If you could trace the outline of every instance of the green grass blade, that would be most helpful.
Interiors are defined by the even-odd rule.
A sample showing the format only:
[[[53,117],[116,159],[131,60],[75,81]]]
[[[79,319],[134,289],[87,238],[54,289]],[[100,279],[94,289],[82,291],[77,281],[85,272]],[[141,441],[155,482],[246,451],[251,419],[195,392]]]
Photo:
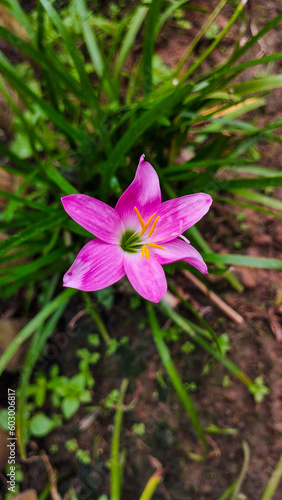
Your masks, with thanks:
[[[157,102],[149,109],[143,112],[143,114],[133,122],[131,127],[127,131],[120,140],[110,155],[106,164],[105,173],[102,184],[102,193],[104,197],[107,191],[110,178],[118,167],[126,154],[140,136],[159,119],[160,115],[169,116],[177,105],[188,95],[192,88],[192,85],[188,84],[186,86],[173,91],[167,96],[159,98]]]
[[[69,53],[73,61],[79,76],[82,87],[86,95],[89,100],[89,105],[92,107],[97,108],[97,100],[91,83],[88,75],[86,71],[84,66],[84,62],[81,53],[77,49],[71,37],[63,23],[59,15],[53,7],[49,0],[39,0],[57,28],[63,38]]]
[[[67,289],[46,305],[17,335],[9,345],[3,354],[0,359],[0,375],[2,374],[8,363],[18,349],[37,329],[41,327],[45,320],[58,309],[61,305],[69,300],[71,296],[75,294],[77,290],[71,289]]]
[[[117,404],[117,408],[114,421],[113,435],[112,439],[111,450],[110,469],[111,471],[110,475],[111,491],[111,500],[120,500],[122,487],[123,465],[121,459],[121,454],[119,450],[120,442],[120,438],[122,425],[123,415],[124,411],[123,406],[124,399],[128,385],[128,379],[123,379],[120,390],[119,398]]]
[[[123,67],[127,57],[134,44],[136,37],[147,14],[148,8],[146,4],[142,4],[137,6],[136,10],[129,22],[129,27],[127,32],[124,38],[118,55],[116,61],[114,71],[114,76],[116,80],[118,78]]]
[[[79,192],[72,184],[68,182],[66,178],[59,172],[58,168],[54,167],[51,163],[47,162],[46,161],[43,165],[43,167],[44,171],[49,179],[67,195],[74,194]]]
[[[19,23],[19,24],[23,26],[27,34],[32,38],[35,36],[35,30],[31,22],[29,17],[21,6],[20,3],[16,0],[7,0],[7,3],[9,7],[9,10],[11,13]]]
[[[36,103],[44,112],[49,119],[60,129],[65,132],[68,136],[76,141],[81,140],[85,141],[86,135],[79,130],[75,128],[66,120],[62,114],[58,112],[49,105],[44,99],[33,92],[23,81],[17,74],[16,71],[0,51],[0,70],[6,78],[15,89],[19,91],[21,97],[29,98],[33,104]]]
[[[234,254],[221,254],[203,253],[203,259],[208,263],[221,264],[225,264],[233,266],[242,266],[260,268],[269,269],[273,269],[282,270],[282,260],[277,259],[273,258],[254,257]]]
[[[181,379],[174,365],[167,347],[163,339],[163,332],[160,330],[155,313],[151,304],[148,304],[147,309],[154,340],[163,364],[178,395],[185,408],[188,415],[202,444],[207,448],[207,441],[196,410],[190,396],[185,388]]]
[[[278,75],[272,75],[265,77],[255,79],[232,85],[232,89],[236,95],[242,95],[251,94],[257,92],[263,92],[271,90],[282,87],[282,75],[276,74]]]
[[[282,480],[282,455],[281,455],[276,467],[275,468],[270,478],[261,498],[261,500],[272,500],[277,490],[279,485]]]
[[[278,210],[282,210],[282,201],[279,200],[273,197],[267,196],[253,191],[243,190],[237,190],[233,192],[239,196],[243,197],[249,200],[272,208]]]
[[[42,268],[47,267],[55,263],[61,262],[65,253],[65,248],[55,250],[53,253],[39,257],[32,261],[24,263],[25,264],[14,265],[10,268],[0,269],[0,286],[13,283],[15,281],[22,278],[27,277],[27,283],[30,276],[34,274]],[[1,276],[1,271],[4,271],[4,276]]]
[[[85,42],[93,65],[95,70],[100,78],[105,80],[105,88],[108,95],[113,101],[116,98],[110,79],[106,77],[105,72],[105,66],[99,47],[95,34],[88,21],[90,14],[86,6],[85,0],[76,0],[76,6],[77,10],[80,20]]]
[[[276,218],[280,220],[282,220],[282,215],[276,213],[268,209],[263,208],[248,202],[244,202],[240,200],[236,199],[219,196],[216,195],[212,197],[214,199],[224,203],[232,204],[244,208],[249,208],[258,212],[266,214]],[[281,202],[277,200],[270,198],[270,200],[278,203],[281,204]],[[235,191],[234,193],[239,195],[240,196],[242,195]],[[245,197],[248,198],[248,196]],[[252,197],[249,198],[252,199]]]
[[[22,243],[39,235],[48,229],[53,228],[62,223],[66,218],[65,214],[60,213],[52,215],[44,220],[40,220],[26,228],[19,231],[19,232],[12,235],[5,240],[0,242],[0,256],[4,255],[7,252],[13,248],[22,245]]]
[[[220,0],[220,1],[212,13],[206,21],[201,28],[188,47],[185,53],[177,67],[176,71],[175,72],[175,76],[179,75],[180,72],[187,60],[191,55],[194,49],[204,35],[213,23],[215,19],[222,9],[227,2],[227,0]]]
[[[245,189],[252,188],[254,189],[270,187],[277,187],[282,185],[282,178],[281,174],[276,176],[266,177],[258,177],[235,179],[216,179],[215,187],[215,191],[229,191],[240,189]]]
[[[197,60],[190,67],[183,76],[181,80],[182,82],[187,80],[201,65],[214,50],[221,41],[226,35],[238,18],[243,10],[245,6],[245,1],[239,3],[234,12],[228,21],[226,25],[222,30],[216,37],[215,39],[210,45]]]
[[[171,318],[184,332],[188,334],[190,338],[198,344],[207,352],[211,355],[225,367],[229,371],[235,376],[249,388],[251,387],[253,383],[251,379],[236,365],[231,361],[224,356],[221,355],[218,350],[214,348],[192,328],[188,321],[162,301],[161,304],[161,308],[169,318]]]
[[[162,478],[162,472],[161,470],[157,470],[150,478],[145,487],[144,491],[143,491],[139,500],[151,500]]]
[[[157,32],[157,24],[159,16],[162,0],[152,0],[147,17],[146,24],[144,39],[143,58],[143,66],[144,86],[144,90],[145,96],[151,92],[153,84],[152,79],[152,63],[154,48]]]
[[[28,440],[27,426],[26,405],[28,395],[27,391],[33,369],[48,339],[52,334],[68,303],[67,299],[63,304],[60,305],[43,328],[40,328],[33,334],[29,349],[21,371],[21,376],[18,391],[18,409],[17,430],[19,451],[22,458],[26,458],[26,447]]]

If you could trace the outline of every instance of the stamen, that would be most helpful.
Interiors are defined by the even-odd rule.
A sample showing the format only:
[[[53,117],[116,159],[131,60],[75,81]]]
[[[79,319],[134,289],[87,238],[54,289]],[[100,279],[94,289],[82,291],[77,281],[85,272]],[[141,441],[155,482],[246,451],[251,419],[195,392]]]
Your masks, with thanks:
[[[146,257],[148,261],[149,259],[149,250],[147,246],[145,246]]]
[[[186,243],[190,244],[190,242],[184,235],[180,234],[180,235],[177,236],[186,242]]]
[[[155,217],[156,213],[154,213],[145,224],[144,227],[143,229],[142,227],[141,234],[140,232],[139,236],[142,236],[148,227],[153,218]]]
[[[153,243],[147,243],[147,246],[155,248],[157,248],[161,249],[165,251],[165,248],[160,245]]]
[[[157,222],[160,217],[161,216],[157,216],[152,226],[148,235],[149,238],[153,233],[155,229]]]
[[[143,233],[146,229],[145,228],[145,224],[142,218],[140,213],[137,208],[138,207],[134,207],[134,209],[138,217]]]
[[[149,250],[146,245],[145,243],[142,247],[142,257],[144,260],[145,256],[145,254],[148,261],[149,259]]]

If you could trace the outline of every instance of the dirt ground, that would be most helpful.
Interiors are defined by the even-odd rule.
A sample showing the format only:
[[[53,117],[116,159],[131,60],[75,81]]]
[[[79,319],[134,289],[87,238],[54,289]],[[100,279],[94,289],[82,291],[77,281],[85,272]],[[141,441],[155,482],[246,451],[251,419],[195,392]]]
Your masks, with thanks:
[[[158,500],[217,500],[223,492],[239,475],[243,461],[243,442],[247,442],[250,452],[250,461],[241,489],[240,500],[259,500],[281,453],[282,447],[282,271],[233,268],[233,272],[243,284],[244,291],[239,293],[230,286],[226,279],[209,275],[205,280],[220,297],[243,317],[244,321],[240,326],[234,322],[177,269],[171,277],[173,284],[180,289],[218,334],[227,333],[230,339],[230,358],[253,379],[261,375],[270,392],[259,405],[244,385],[233,377],[227,380],[227,372],[217,363],[211,364],[209,374],[204,373],[209,357],[197,347],[191,354],[183,354],[180,341],[169,342],[171,354],[183,381],[193,388],[192,397],[204,427],[214,425],[224,429],[236,429],[236,433],[229,435],[209,435],[210,452],[205,461],[199,461],[204,452],[160,362],[148,324],[144,320],[147,312],[141,302],[130,315],[130,298],[124,280],[115,290],[114,303],[111,309],[101,308],[101,314],[110,333],[118,339],[128,334],[130,341],[109,358],[103,355],[93,371],[95,384],[93,405],[98,404],[110,391],[119,387],[123,376],[128,377],[130,381],[125,403],[135,402],[133,408],[125,414],[121,445],[127,452],[122,500],[136,500],[153,472],[160,466],[164,469],[164,478],[153,499]],[[113,412],[94,415],[82,431],[78,424],[86,417],[85,410],[80,410],[75,418],[43,439],[31,444],[29,451],[32,455],[37,448],[48,450],[56,443],[57,451],[49,457],[60,478],[59,488],[62,495],[73,485],[80,500],[96,499],[103,493],[109,494],[109,473],[107,468],[110,452]],[[212,226],[208,217],[199,224],[202,234],[215,252],[226,253],[241,253],[251,256],[282,258],[282,224],[278,219],[246,209],[242,226],[241,209],[215,201],[212,206]],[[72,328],[76,335],[70,336],[67,347],[60,350],[56,360],[63,375],[70,376],[75,373],[76,350],[85,346],[86,335],[93,332],[93,323],[86,313],[73,324],[74,317],[84,307],[75,297],[66,313],[61,329],[50,342],[50,346],[60,340],[60,333]],[[202,23],[201,16],[196,12],[191,14],[192,27],[190,31],[175,30],[173,37],[164,35],[158,51],[166,64],[175,65]],[[249,29],[254,30],[282,11],[282,3],[260,0],[251,4]],[[48,482],[44,465],[40,461],[23,466],[24,474],[22,489],[35,488],[40,492]],[[267,98],[267,107],[256,115],[257,124],[281,116],[282,100],[281,91],[274,91]],[[265,144],[260,144],[261,164],[269,168],[282,166],[282,147]],[[81,448],[89,451],[95,458],[90,465],[82,465],[66,452],[64,442],[75,437]],[[277,29],[266,36],[261,45],[255,47],[253,57],[281,51],[281,38]],[[232,33],[224,43],[225,53],[215,52],[207,65],[219,62],[233,44]],[[225,25],[232,9],[227,5],[217,20],[220,27]],[[145,424],[145,434],[139,436],[131,429],[136,422]],[[17,377],[7,374],[1,380],[1,386],[16,382]],[[195,320],[179,303],[176,307],[185,317]],[[274,499],[282,499],[281,483]],[[282,192],[281,188],[274,193],[281,200]],[[236,24],[233,36],[241,31]],[[167,320],[159,316],[161,327]],[[274,71],[279,72],[279,63],[275,63]],[[211,3],[206,0],[199,3],[204,6]],[[244,73],[244,79],[252,76]]]

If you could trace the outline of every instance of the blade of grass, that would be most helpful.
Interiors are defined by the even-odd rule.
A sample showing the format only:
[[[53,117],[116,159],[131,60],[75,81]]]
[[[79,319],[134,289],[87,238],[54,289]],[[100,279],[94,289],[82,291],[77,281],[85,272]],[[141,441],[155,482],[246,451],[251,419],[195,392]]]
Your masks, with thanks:
[[[258,212],[266,214],[276,218],[280,220],[282,220],[282,215],[278,214],[277,213],[272,211],[258,206],[251,203],[241,201],[237,199],[235,199],[219,196],[215,195],[217,196],[213,196],[213,199],[217,200],[221,202],[227,203],[242,207],[243,208],[249,208]],[[277,203],[282,203],[277,200],[272,199],[274,202],[277,201]],[[239,194],[236,191],[235,194]]]
[[[167,347],[163,339],[163,332],[160,330],[155,313],[151,304],[147,304],[147,309],[154,340],[163,364],[177,393],[179,398],[184,406],[189,417],[201,442],[206,449],[208,448],[207,441],[196,410],[188,392],[185,388],[183,383],[174,365]]]
[[[133,46],[134,42],[144,20],[148,11],[148,7],[146,4],[142,4],[137,6],[136,10],[129,22],[129,28],[126,35],[124,36],[122,44],[118,55],[116,61],[114,71],[114,78],[117,80],[123,67],[126,59],[130,51]]]
[[[161,468],[155,472],[150,478],[145,487],[144,491],[143,491],[139,500],[151,500],[162,478],[163,473]]]
[[[227,0],[221,0],[216,7],[212,13],[205,22],[197,34],[189,45],[184,55],[178,65],[175,71],[175,75],[173,76],[178,76],[183,67],[187,60],[191,55],[194,49],[198,43],[213,23],[215,19],[218,15],[224,6],[227,2]]]
[[[33,335],[21,372],[21,376],[18,391],[18,409],[17,430],[19,451],[22,458],[26,458],[26,447],[28,440],[27,424],[26,405],[28,394],[27,390],[30,382],[30,378],[34,367],[48,339],[52,334],[68,303],[66,300],[65,303],[61,304],[51,317],[44,327],[37,329]],[[43,302],[45,306],[50,300],[52,295],[50,294],[48,289],[49,300]],[[59,278],[55,275],[55,286]],[[54,288],[51,281],[50,286],[51,292]]]
[[[92,62],[94,68],[97,74],[102,81],[104,78],[105,89],[110,99],[112,100],[116,99],[116,96],[113,87],[109,78],[105,74],[105,67],[104,63],[95,34],[88,21],[90,14],[87,8],[84,0],[76,0],[76,7],[80,20],[85,42]]]
[[[239,266],[252,267],[268,269],[273,269],[282,270],[282,260],[277,259],[273,258],[261,258],[242,255],[230,254],[222,254],[204,253],[203,258],[207,263],[224,264]]]
[[[123,404],[126,392],[128,385],[128,379],[123,379],[120,389],[119,400],[118,398],[116,413],[115,415],[113,432],[111,448],[110,471],[111,500],[120,500],[121,496],[122,484],[123,466],[121,462],[121,454],[119,450],[120,444],[120,439],[124,409],[123,408]]]
[[[246,4],[246,0],[241,0],[239,4],[225,26],[210,45],[197,60],[190,67],[184,74],[181,79],[181,83],[185,81],[198,69],[207,58],[214,50],[221,41],[226,35],[238,18],[243,10]]]
[[[261,500],[272,500],[277,490],[279,485],[282,480],[282,454],[269,480],[261,498]]]
[[[49,105],[44,99],[40,97],[27,86],[18,75],[16,71],[0,51],[0,69],[5,77],[16,90],[20,93],[21,97],[24,95],[26,99],[28,97],[34,105],[34,103],[38,104],[40,108],[44,111],[49,119],[60,129],[66,133],[69,137],[76,141],[80,140],[85,141],[87,136],[80,130],[75,128],[66,120],[62,114],[58,112]]]
[[[157,100],[152,108],[145,111],[143,113],[140,117],[135,119],[131,126],[117,144],[111,153],[105,165],[105,170],[102,182],[102,197],[105,197],[108,190],[108,185],[112,176],[120,164],[125,155],[128,151],[142,134],[159,119],[160,115],[169,116],[173,109],[188,95],[193,86],[189,84],[184,87],[180,88],[176,91],[170,92],[169,96],[162,97]]]
[[[236,95],[244,95],[253,93],[258,92],[262,92],[282,87],[282,75],[277,74],[275,75],[271,75],[266,77],[258,78],[253,80],[249,80],[245,82],[237,83],[234,85],[232,85],[232,89]]]
[[[53,228],[62,223],[66,218],[65,214],[61,213],[52,215],[44,220],[40,220],[32,225],[32,227],[28,227],[23,229],[9,237],[5,240],[0,242],[0,256],[4,255],[7,252],[13,248],[21,245],[25,241],[32,238],[37,236],[48,229]]]
[[[76,47],[71,37],[63,23],[60,17],[52,5],[48,0],[39,0],[57,28],[61,35],[66,45],[68,51],[73,61],[79,76],[82,87],[84,90],[85,94],[89,100],[89,106],[93,109],[98,110],[97,100],[94,93],[93,88],[88,75],[85,69],[84,63],[81,54]]]
[[[282,210],[282,201],[278,200],[273,197],[267,196],[256,192],[244,190],[237,190],[233,192],[239,196],[241,196],[250,200],[261,204],[278,210]],[[276,175],[279,175],[278,171]]]
[[[251,379],[236,365],[231,361],[225,357],[220,354],[217,349],[215,349],[204,339],[199,335],[195,331],[184,317],[177,313],[171,308],[162,300],[160,304],[162,311],[178,325],[184,332],[188,334],[191,339],[198,344],[207,352],[210,354],[218,361],[229,371],[235,376],[249,388],[251,387],[253,383]]]
[[[8,363],[18,349],[37,329],[41,327],[45,320],[54,312],[64,303],[68,301],[77,291],[73,289],[67,289],[60,294],[54,299],[50,302],[38,313],[33,318],[17,335],[12,341],[2,355],[0,359],[0,375],[2,374]]]
[[[152,82],[152,64],[154,48],[157,32],[157,24],[159,16],[162,0],[152,0],[147,17],[145,31],[144,39],[143,58],[143,64],[144,86],[144,92],[146,96],[151,93],[153,83]]]

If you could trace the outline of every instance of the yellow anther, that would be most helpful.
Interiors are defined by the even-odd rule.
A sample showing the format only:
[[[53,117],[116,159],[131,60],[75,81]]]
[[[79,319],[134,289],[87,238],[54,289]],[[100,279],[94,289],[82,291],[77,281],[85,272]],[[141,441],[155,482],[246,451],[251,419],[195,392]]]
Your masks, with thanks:
[[[138,207],[134,207],[134,209],[138,217],[140,224],[142,228],[143,233],[146,229],[143,228],[145,228],[145,224],[142,218],[140,213],[137,208]]]
[[[144,260],[145,256],[145,254],[148,261],[149,259],[149,250],[146,245],[145,243],[142,247],[142,257]]]
[[[157,216],[152,226],[148,235],[149,238],[153,233],[155,229],[157,222],[159,218],[159,216]]]
[[[165,251],[165,248],[163,246],[153,243],[147,243],[147,246],[155,248],[157,248],[161,249]]]
[[[140,233],[139,236],[142,236],[148,227],[153,218],[155,217],[156,213],[152,214],[152,215],[146,223],[144,227],[144,229],[143,227]]]

